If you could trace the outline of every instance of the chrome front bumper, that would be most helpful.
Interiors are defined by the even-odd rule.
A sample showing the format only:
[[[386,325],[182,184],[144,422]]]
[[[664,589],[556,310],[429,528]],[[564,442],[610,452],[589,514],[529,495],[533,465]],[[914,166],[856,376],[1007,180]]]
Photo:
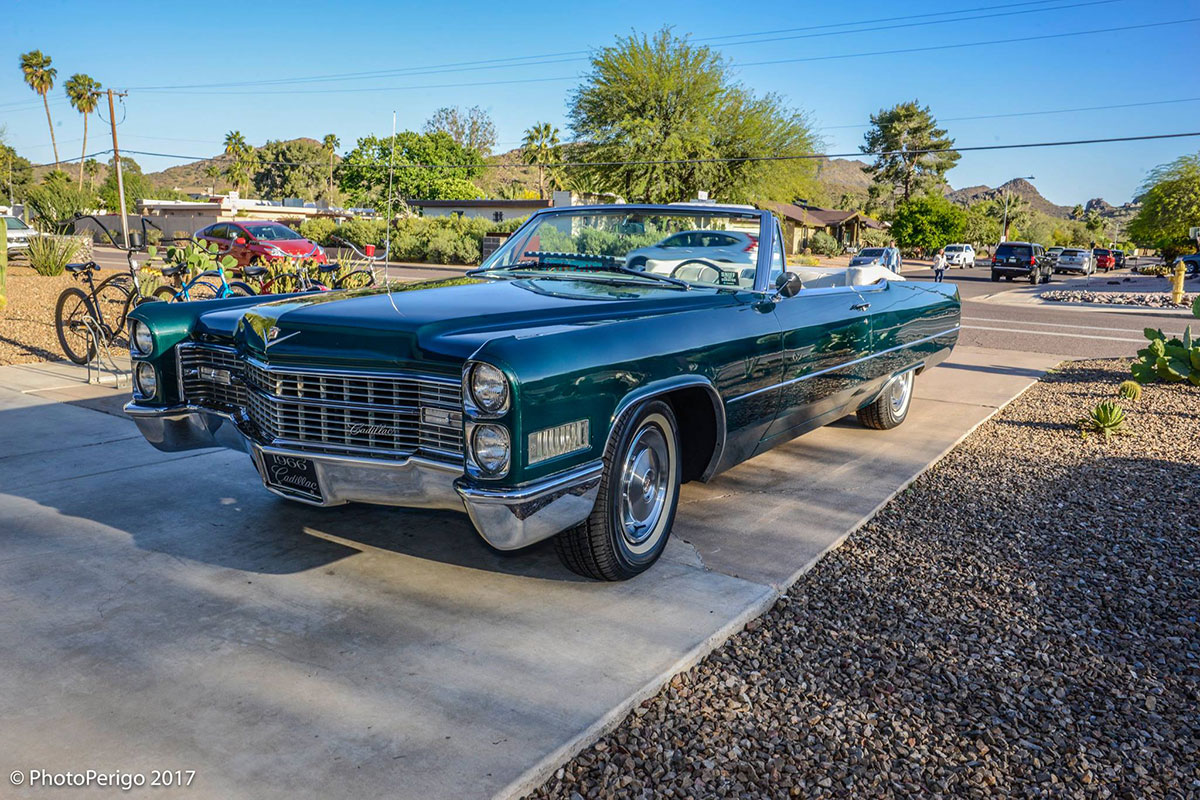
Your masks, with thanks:
[[[588,518],[598,497],[602,463],[591,463],[531,484],[510,489],[481,488],[468,483],[461,466],[415,456],[400,460],[378,459],[309,452],[264,445],[249,438],[229,415],[192,406],[153,409],[130,401],[124,408],[149,443],[166,453],[219,446],[248,453],[261,478],[264,474],[263,454],[270,454],[308,459],[314,464],[325,502],[318,502],[282,491],[264,482],[264,487],[285,498],[314,505],[336,505],[352,502],[465,511],[482,537],[497,550],[515,550],[547,538]]]

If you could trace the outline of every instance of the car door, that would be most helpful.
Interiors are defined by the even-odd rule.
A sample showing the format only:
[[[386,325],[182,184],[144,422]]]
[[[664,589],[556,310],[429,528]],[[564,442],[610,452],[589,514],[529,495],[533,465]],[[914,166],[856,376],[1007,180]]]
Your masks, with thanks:
[[[781,330],[781,377],[776,418],[760,445],[760,451],[841,416],[865,379],[853,362],[868,355],[871,344],[871,324],[868,304],[855,286],[840,286],[825,288],[802,289],[795,296],[779,299],[775,306],[775,314]],[[772,259],[783,258],[781,249]]]

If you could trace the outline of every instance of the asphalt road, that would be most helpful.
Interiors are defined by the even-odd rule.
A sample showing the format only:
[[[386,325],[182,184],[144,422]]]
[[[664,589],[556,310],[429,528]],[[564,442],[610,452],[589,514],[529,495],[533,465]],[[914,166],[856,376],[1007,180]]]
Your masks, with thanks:
[[[1110,311],[1038,302],[1015,304],[1013,292],[1024,294],[1030,288],[1027,282],[990,282],[990,268],[978,268],[946,271],[946,281],[958,284],[963,301],[963,328],[959,344],[983,348],[1059,354],[1075,357],[1113,357],[1132,356],[1145,342],[1142,332],[1146,327],[1159,328],[1170,334],[1179,334],[1189,322],[1190,317],[1135,313],[1123,310]],[[1048,288],[1078,288],[1084,284],[1083,278],[1055,275]],[[1108,280],[1118,280],[1131,274],[1125,270],[1091,276],[1092,285],[1106,286]],[[932,269],[914,269],[904,273],[909,280],[932,280]],[[1195,281],[1189,281],[1186,289],[1196,292]]]

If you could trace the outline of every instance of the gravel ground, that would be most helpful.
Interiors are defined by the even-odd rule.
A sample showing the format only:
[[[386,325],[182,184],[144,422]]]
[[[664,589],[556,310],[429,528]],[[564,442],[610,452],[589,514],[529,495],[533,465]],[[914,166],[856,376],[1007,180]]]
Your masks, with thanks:
[[[1171,294],[1162,292],[1130,292],[1066,290],[1043,291],[1038,297],[1044,300],[1062,302],[1115,304],[1163,308],[1175,308],[1191,306],[1197,296],[1196,293],[1184,292],[1184,306],[1177,306],[1171,302]]]
[[[1075,421],[1128,376],[1127,361],[1076,362],[1047,377],[977,431],[807,575],[765,615],[638,708],[616,730],[569,762],[532,797],[1014,797],[1180,798],[1200,796],[1200,518],[1200,390],[1179,385],[1149,385],[1138,403],[1128,403],[1132,436],[1081,439]]]
[[[8,306],[0,315],[0,365],[37,362],[64,359],[57,337],[54,324],[55,303],[61,291],[75,281],[67,274],[56,277],[42,277],[26,266],[10,265],[8,270],[7,285]]]

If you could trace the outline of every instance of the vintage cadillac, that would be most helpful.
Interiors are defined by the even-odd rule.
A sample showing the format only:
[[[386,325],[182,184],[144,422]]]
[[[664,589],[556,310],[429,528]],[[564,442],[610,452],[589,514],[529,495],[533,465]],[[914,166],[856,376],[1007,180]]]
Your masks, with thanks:
[[[887,429],[903,423],[912,401],[914,377],[947,357],[959,336],[960,302],[954,285],[906,281],[879,265],[844,269],[788,268],[780,226],[770,213],[748,207],[674,204],[552,208],[535,214],[478,268],[461,277],[342,292],[145,304],[132,311],[133,398],[125,410],[152,444],[165,452],[221,446],[246,451],[266,488],[287,499],[319,505],[361,502],[465,511],[490,546],[511,551],[554,536],[561,559],[572,570],[598,579],[623,580],[644,571],[661,555],[671,531],[683,482],[704,480],[812,429],[854,412],[868,428]],[[657,257],[629,259],[629,252],[649,249]]]

